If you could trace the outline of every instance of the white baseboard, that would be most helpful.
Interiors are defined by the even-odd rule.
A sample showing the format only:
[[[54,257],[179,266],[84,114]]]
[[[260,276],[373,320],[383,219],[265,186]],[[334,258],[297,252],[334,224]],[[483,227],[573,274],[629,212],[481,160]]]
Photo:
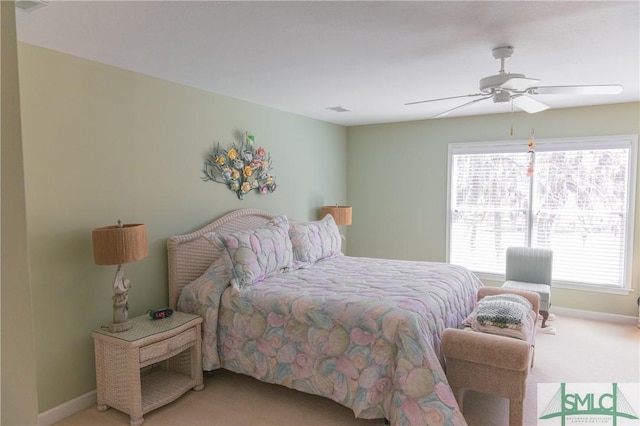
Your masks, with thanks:
[[[562,307],[553,306],[550,312],[566,316],[613,323],[624,325],[631,325],[636,326],[640,323],[638,317],[616,314],[582,310]]]
[[[96,389],[87,393],[39,414],[38,417],[38,426],[50,426],[60,421],[81,411],[96,405]]]

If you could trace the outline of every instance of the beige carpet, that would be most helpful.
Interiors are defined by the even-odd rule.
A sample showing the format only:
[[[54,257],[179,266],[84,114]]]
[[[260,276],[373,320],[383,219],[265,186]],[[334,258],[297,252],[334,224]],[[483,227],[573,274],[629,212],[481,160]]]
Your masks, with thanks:
[[[351,411],[332,401],[298,392],[280,386],[264,384],[248,377],[220,370],[205,379],[205,389],[200,392],[190,391],[174,403],[146,414],[144,426],[191,425],[221,425],[228,426],[277,425],[309,426],[314,425],[383,425],[383,420],[368,420],[355,419]],[[640,330],[635,326],[606,323],[569,317],[559,316],[551,325],[556,327],[557,335],[538,333],[535,364],[529,375],[525,411],[525,425],[536,425],[538,416],[537,397],[537,383],[640,383]],[[508,400],[472,392],[467,392],[464,405],[464,415],[470,426],[508,425]],[[103,412],[90,408],[60,422],[58,426],[129,425],[128,416],[113,409]]]

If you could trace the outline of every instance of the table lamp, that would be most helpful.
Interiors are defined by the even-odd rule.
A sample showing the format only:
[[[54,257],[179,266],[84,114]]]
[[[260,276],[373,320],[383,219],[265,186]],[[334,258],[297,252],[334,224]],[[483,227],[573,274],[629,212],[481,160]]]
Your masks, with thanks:
[[[130,281],[124,278],[123,269],[123,264],[137,261],[145,258],[148,254],[146,227],[144,224],[122,224],[119,219],[117,225],[98,228],[92,231],[94,260],[97,265],[118,265],[113,286],[113,321],[109,325],[109,332],[115,333],[129,330],[132,324],[128,317],[128,291],[130,287]]]
[[[335,221],[338,226],[344,226],[352,224],[352,206],[340,206],[336,205],[334,206],[325,206],[321,207],[320,212],[321,217],[325,217],[328,213],[333,217]]]

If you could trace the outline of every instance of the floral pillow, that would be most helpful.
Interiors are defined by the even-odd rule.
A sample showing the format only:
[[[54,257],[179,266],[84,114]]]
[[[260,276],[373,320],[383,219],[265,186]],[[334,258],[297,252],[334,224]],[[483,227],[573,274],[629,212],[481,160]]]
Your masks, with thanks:
[[[286,216],[278,216],[264,227],[222,235],[216,234],[214,238],[220,240],[226,248],[233,266],[230,282],[238,291],[254,283],[287,270],[292,267],[293,255],[291,241],[289,237],[289,223]]]
[[[314,222],[292,223],[289,232],[293,250],[294,267],[298,268],[310,266],[319,260],[335,256],[341,254],[341,236],[335,221],[331,215],[327,215],[322,219]]]
[[[214,253],[214,261],[210,268],[214,267],[214,265],[218,265],[217,269],[221,271],[226,268],[230,271],[232,267],[232,263],[227,250],[224,244],[223,239],[223,234],[216,232],[210,232],[203,236],[213,247]]]

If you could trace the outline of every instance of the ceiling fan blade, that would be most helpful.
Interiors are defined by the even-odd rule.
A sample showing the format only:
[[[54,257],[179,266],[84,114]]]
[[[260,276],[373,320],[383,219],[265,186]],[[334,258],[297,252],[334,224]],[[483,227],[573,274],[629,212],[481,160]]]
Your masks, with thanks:
[[[500,86],[502,89],[518,91],[524,91],[530,88],[534,85],[540,82],[540,80],[531,78],[521,77],[512,77],[507,80],[502,84]]]
[[[480,96],[484,96],[484,94],[483,93],[479,93],[477,94],[472,94],[464,95],[449,97],[441,98],[426,100],[411,102],[403,104],[406,105],[412,105],[416,104],[432,102],[445,100],[461,98],[470,97]]]
[[[490,96],[485,96],[482,98],[473,100],[469,102],[462,104],[450,109],[443,112],[433,117],[434,118],[440,118],[447,115],[452,112],[459,109],[470,105],[478,102],[490,99],[494,96],[492,95],[488,95]]]
[[[619,85],[585,85],[581,86],[575,85],[577,86],[550,86],[532,87],[526,90],[527,93],[532,94],[542,94],[581,95],[618,94],[623,91],[623,86]]]
[[[513,104],[519,108],[528,113],[535,113],[543,111],[550,108],[549,106],[537,100],[525,95],[518,95],[512,97]]]

